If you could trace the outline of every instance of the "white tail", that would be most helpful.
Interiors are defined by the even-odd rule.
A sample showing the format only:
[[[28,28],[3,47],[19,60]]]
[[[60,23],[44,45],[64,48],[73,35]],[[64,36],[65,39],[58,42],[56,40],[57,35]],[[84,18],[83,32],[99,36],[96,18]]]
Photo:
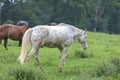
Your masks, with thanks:
[[[30,40],[32,29],[28,29],[25,33],[23,37],[22,42],[21,53],[18,59],[19,59],[20,63],[23,64],[24,64],[24,60],[25,60],[27,54],[27,50],[29,46],[29,44],[31,44]]]

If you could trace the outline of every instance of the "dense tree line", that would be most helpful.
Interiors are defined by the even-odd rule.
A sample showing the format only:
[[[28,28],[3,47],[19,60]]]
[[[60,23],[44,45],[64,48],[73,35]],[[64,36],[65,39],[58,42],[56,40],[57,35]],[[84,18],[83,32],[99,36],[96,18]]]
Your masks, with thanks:
[[[87,29],[87,30],[96,32],[97,31],[109,33],[120,33],[120,0],[0,0],[0,22],[1,24],[8,23],[16,24],[18,20],[24,20],[28,21],[31,27],[41,24],[47,24],[51,22],[55,22],[58,23],[62,22],[70,24],[78,27],[83,29]]]

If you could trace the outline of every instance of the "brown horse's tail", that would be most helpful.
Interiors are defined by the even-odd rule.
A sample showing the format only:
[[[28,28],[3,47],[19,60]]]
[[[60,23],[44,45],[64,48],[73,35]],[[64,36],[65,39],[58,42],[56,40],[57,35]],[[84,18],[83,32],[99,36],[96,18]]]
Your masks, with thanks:
[[[29,46],[30,43],[31,45],[31,40],[30,40],[32,29],[28,29],[25,33],[23,37],[22,42],[21,53],[18,59],[19,59],[20,63],[23,64],[24,64],[24,60],[25,60],[27,54],[27,50]]]

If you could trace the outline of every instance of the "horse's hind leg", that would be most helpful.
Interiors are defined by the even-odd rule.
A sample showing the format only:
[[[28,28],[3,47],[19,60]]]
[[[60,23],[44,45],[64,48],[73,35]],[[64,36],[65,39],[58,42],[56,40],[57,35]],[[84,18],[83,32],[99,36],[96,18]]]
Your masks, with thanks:
[[[4,38],[4,46],[6,49],[7,50],[8,50],[7,47],[8,38]]]
[[[43,72],[43,66],[40,60],[39,51],[38,49],[38,51],[35,55],[37,61],[39,66],[40,66],[40,68]]]
[[[32,49],[28,55],[26,59],[26,63],[28,63],[33,55],[36,51],[35,47],[34,49],[33,47]]]
[[[31,58],[34,53],[36,58],[36,59],[39,65],[41,70],[43,70],[43,69],[42,65],[40,61],[39,50],[39,45],[40,45],[39,41],[37,41],[33,44],[32,48],[33,47],[30,53],[29,52],[27,59],[26,60],[28,63]]]

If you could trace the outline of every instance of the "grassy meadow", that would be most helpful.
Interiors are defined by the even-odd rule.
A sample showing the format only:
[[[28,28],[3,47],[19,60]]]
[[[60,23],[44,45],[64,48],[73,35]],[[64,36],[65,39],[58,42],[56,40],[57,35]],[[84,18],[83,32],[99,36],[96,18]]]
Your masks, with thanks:
[[[43,47],[45,48],[40,49],[41,62],[42,62],[44,68],[44,72],[43,72],[40,70],[38,65],[37,62],[33,56],[32,58],[27,66],[23,65],[23,66],[17,61],[18,57],[19,57],[21,48],[19,47],[18,46],[18,42],[10,40],[8,42],[8,50],[7,52],[3,46],[3,41],[0,45],[0,80],[119,80],[120,76],[120,35],[113,35],[101,33],[97,33],[87,32],[88,38],[88,43],[89,47],[86,51],[82,52],[80,45],[76,42],[73,43],[68,50],[64,68],[64,71],[62,72],[59,71],[59,65],[61,56],[59,50],[56,48],[49,48]]]

